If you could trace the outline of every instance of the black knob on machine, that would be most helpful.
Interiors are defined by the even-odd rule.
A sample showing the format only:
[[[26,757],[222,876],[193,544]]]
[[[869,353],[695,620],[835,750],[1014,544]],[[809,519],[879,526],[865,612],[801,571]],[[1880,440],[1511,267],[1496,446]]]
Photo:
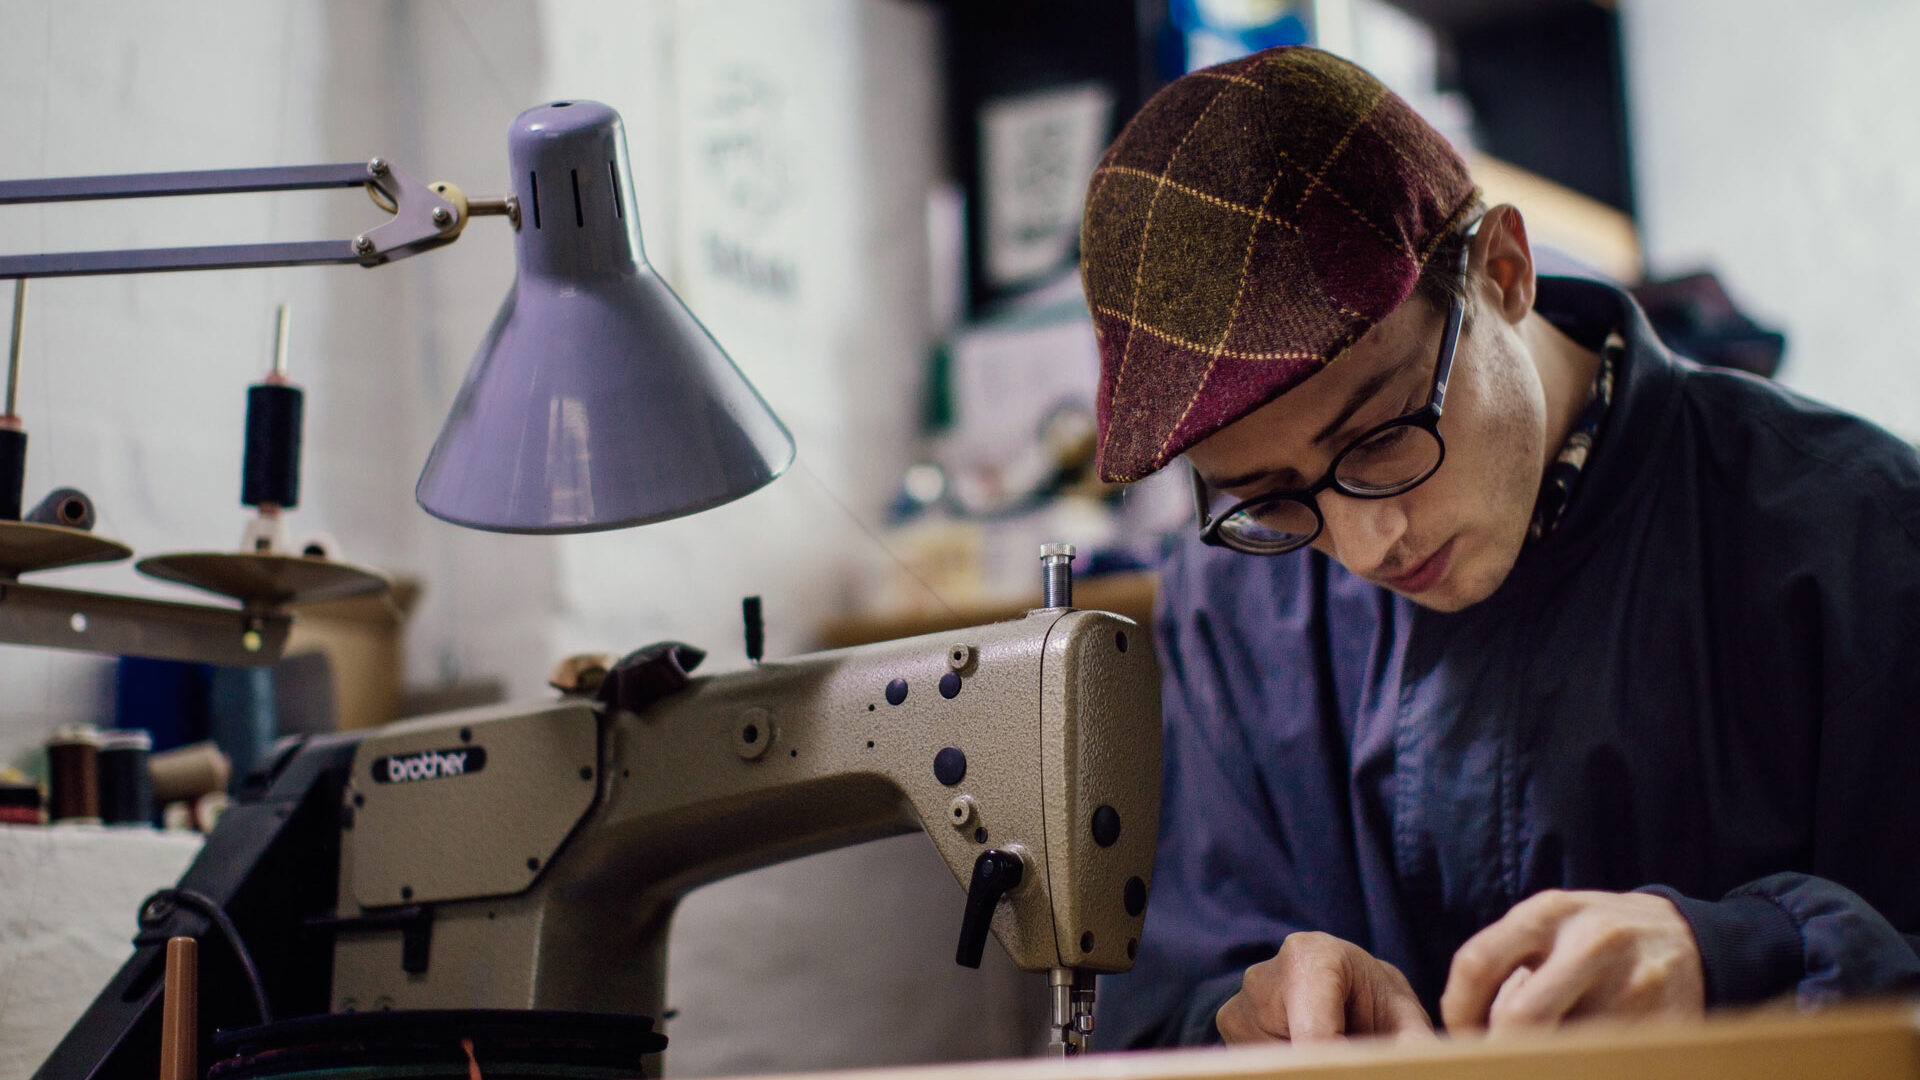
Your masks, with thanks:
[[[1000,899],[1020,884],[1023,876],[1023,865],[1019,855],[1010,852],[989,849],[977,857],[968,891],[956,959],[957,964],[971,968],[979,968],[995,908]]]
[[[743,598],[742,611],[745,635],[745,646],[747,658],[752,662],[757,663],[762,659],[764,651],[764,626],[762,612],[762,598],[756,595]]]

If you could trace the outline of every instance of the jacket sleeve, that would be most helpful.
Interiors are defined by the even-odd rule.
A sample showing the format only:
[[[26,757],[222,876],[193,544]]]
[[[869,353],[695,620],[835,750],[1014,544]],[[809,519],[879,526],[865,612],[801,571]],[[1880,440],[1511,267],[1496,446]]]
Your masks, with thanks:
[[[1639,890],[1664,896],[1675,904],[1691,926],[1700,949],[1709,1007],[1752,1004],[1793,990],[1803,1003],[1816,1004],[1848,997],[1920,990],[1920,937],[1902,933],[1859,895],[1830,880],[1800,873],[1777,873],[1737,888],[1717,901],[1688,898],[1662,885]]]
[[[1820,672],[1815,754],[1806,774],[1775,782],[1811,784],[1808,850],[1803,858],[1715,898],[1687,898],[1670,889],[1648,889],[1670,898],[1690,922],[1700,947],[1710,1006],[1749,1003],[1791,992],[1803,1003],[1920,990],[1920,866],[1913,840],[1920,827],[1920,621],[1920,465],[1909,448],[1877,432],[1866,433],[1851,454],[1813,453],[1793,470],[1818,486],[1785,501],[1821,525],[1816,542],[1776,542],[1806,569],[1777,577],[1786,582],[1777,614],[1753,622],[1777,627],[1774,640],[1804,641]],[[1789,518],[1767,534],[1786,537],[1793,523]],[[1756,639],[1751,650],[1764,656],[1769,642]]]
[[[1238,712],[1247,709],[1244,679],[1233,678],[1248,643],[1234,638],[1224,600],[1216,607],[1176,562],[1164,568],[1155,634],[1162,668],[1164,775],[1159,843],[1152,889],[1139,955],[1131,973],[1101,978],[1097,1035],[1102,1048],[1127,1049],[1220,1042],[1213,1015],[1239,988],[1243,969],[1271,957],[1295,926],[1285,910],[1287,889],[1277,880],[1291,862]]]

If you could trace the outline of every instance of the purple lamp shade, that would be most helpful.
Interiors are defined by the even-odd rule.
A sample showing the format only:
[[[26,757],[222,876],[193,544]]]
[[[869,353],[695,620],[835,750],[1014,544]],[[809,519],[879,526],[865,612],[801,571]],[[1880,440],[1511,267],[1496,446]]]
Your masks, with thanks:
[[[713,338],[647,262],[641,244],[622,125],[616,111],[597,103],[574,100],[528,109],[511,126],[509,152],[521,217],[516,239],[517,276],[468,373],[416,486],[416,500],[429,514],[468,528],[517,533],[572,533],[628,527],[692,514],[747,495],[778,477],[795,457],[791,436]]]

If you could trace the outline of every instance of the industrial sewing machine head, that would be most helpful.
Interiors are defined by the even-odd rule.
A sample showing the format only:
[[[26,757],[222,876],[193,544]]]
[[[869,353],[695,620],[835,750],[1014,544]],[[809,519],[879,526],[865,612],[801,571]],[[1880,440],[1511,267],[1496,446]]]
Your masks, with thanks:
[[[1139,940],[1155,852],[1161,769],[1158,677],[1150,639],[1132,620],[1070,607],[1069,547],[1049,545],[1047,605],[1008,622],[791,658],[713,677],[687,677],[685,646],[645,650],[614,670],[593,697],[578,693],[541,706],[496,707],[406,721],[356,738],[317,740],[278,764],[272,788],[231,812],[181,886],[237,898],[245,935],[331,934],[331,953],[280,957],[275,1012],[515,1009],[663,1015],[667,932],[676,902],[694,887],[741,871],[861,841],[923,829],[967,893],[956,959],[977,966],[989,931],[1021,968],[1049,975],[1054,1053],[1083,1051],[1092,1033],[1094,973],[1129,970]],[[326,851],[337,841],[338,874],[325,898],[283,888],[275,878],[276,850]],[[113,1026],[105,1004],[153,999],[151,947],[143,947],[77,1028]],[[240,1027],[250,1012],[210,1001],[201,1009]],[[193,929],[155,926],[147,941]]]
[[[611,678],[596,702],[576,697],[538,710],[494,709],[416,720],[362,740],[347,784],[332,1008],[533,1008],[661,1013],[666,931],[675,902],[693,887],[752,867],[917,828],[925,831],[968,893],[957,959],[977,967],[989,928],[1019,967],[1052,975],[1056,1045],[1072,1053],[1091,1035],[1093,973],[1127,971],[1137,948],[1154,856],[1160,770],[1158,684],[1151,644],[1129,619],[1070,608],[1060,595],[1054,604],[1008,622],[772,662],[735,674],[683,680],[671,649]],[[360,921],[412,907],[432,910],[432,940],[409,965],[404,928]]]

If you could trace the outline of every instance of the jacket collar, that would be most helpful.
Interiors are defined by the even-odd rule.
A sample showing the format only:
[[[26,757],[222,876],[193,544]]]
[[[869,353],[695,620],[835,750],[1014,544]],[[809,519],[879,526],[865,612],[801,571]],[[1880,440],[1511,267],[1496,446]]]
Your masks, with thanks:
[[[1542,277],[1537,280],[1535,310],[1580,343],[1595,347],[1611,332],[1621,333],[1625,346],[1615,373],[1614,397],[1572,500],[1554,533],[1524,550],[1517,567],[1562,553],[1571,555],[1593,542],[1605,523],[1623,520],[1622,510],[1641,497],[1666,454],[1677,409],[1677,376],[1680,364],[1661,342],[1636,302],[1619,287],[1592,279],[1568,277]]]

